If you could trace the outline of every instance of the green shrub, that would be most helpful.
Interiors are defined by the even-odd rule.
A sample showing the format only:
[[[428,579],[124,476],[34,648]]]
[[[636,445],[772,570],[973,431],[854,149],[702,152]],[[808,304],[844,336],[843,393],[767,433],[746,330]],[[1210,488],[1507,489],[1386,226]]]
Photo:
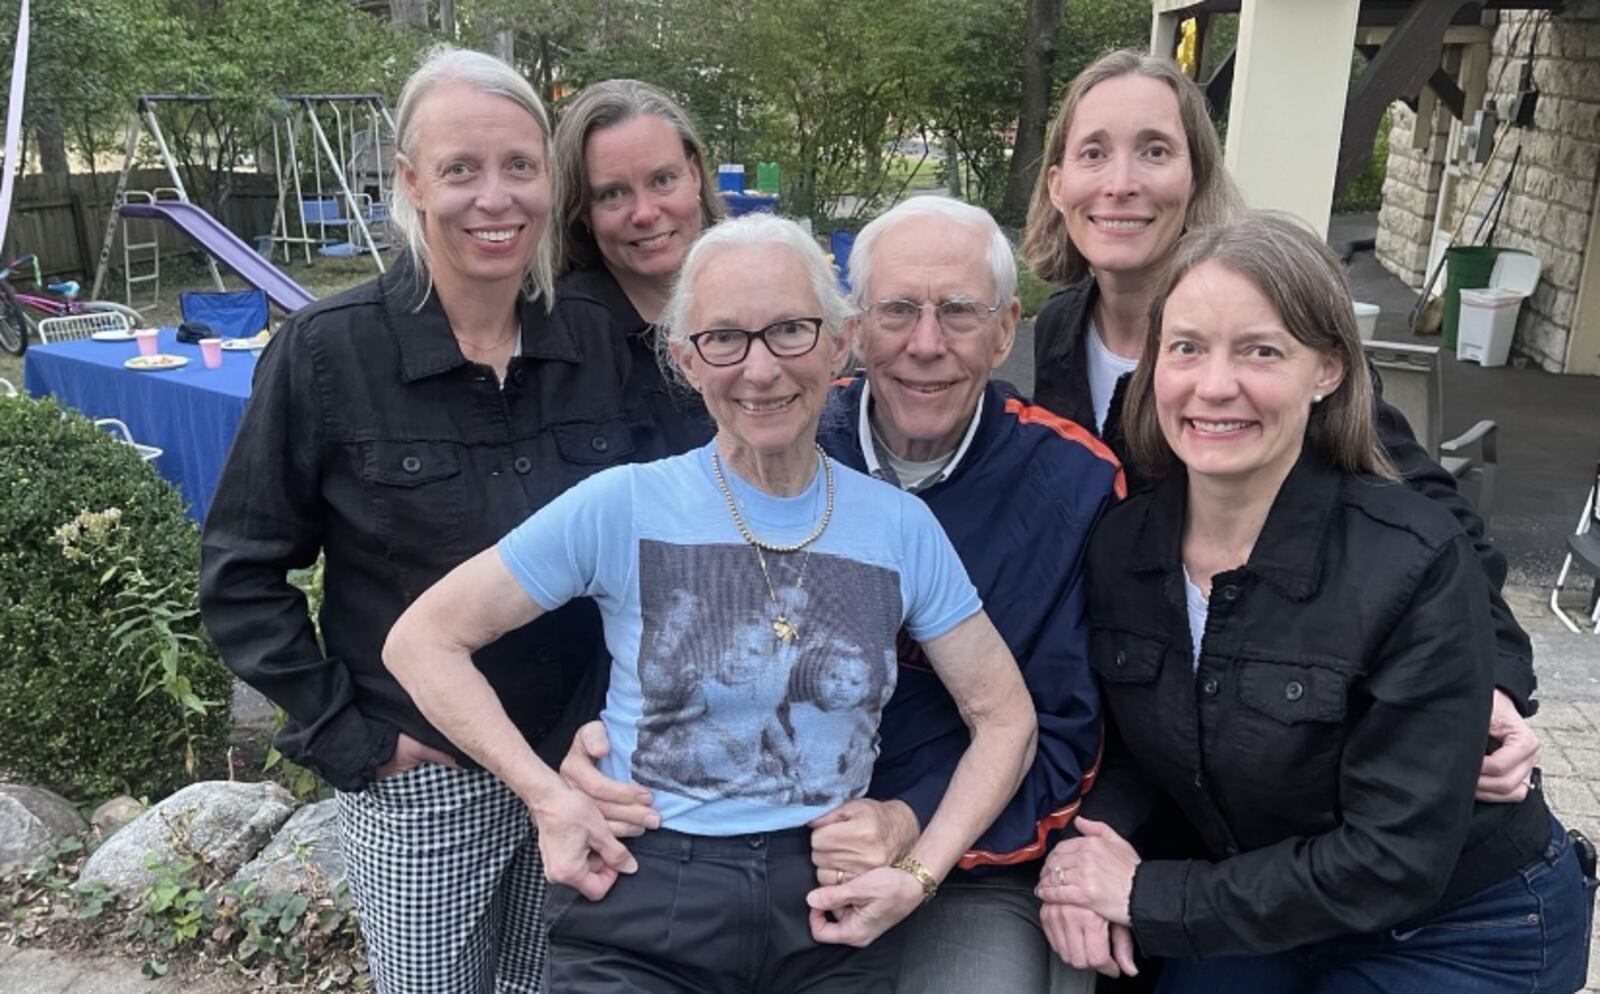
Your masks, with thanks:
[[[1333,213],[1375,212],[1381,208],[1389,148],[1389,134],[1392,123],[1390,114],[1386,112],[1375,134],[1372,151],[1367,164],[1362,173],[1352,180],[1333,205]]]
[[[227,742],[231,681],[202,630],[197,612],[198,529],[184,516],[180,497],[132,449],[54,403],[0,397],[0,610],[0,770],[79,796],[98,797],[125,791],[138,795],[162,796],[191,777],[198,759],[220,759]]]

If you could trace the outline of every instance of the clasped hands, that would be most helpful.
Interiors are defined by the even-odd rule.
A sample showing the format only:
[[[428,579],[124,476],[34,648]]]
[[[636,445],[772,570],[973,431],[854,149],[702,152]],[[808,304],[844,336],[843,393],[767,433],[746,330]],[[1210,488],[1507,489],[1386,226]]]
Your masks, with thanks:
[[[807,895],[811,931],[816,941],[864,947],[915,909],[922,900],[921,885],[911,875],[887,865],[907,853],[919,835],[915,815],[902,803],[853,800],[811,821],[813,860],[819,886]],[[621,873],[632,873],[638,867],[620,841],[660,827],[660,815],[651,805],[651,793],[643,787],[610,779],[595,764],[610,751],[603,724],[595,720],[581,727],[561,765],[560,774],[568,788],[558,803],[536,813],[546,872],[552,881],[577,888],[589,900],[600,900]]]
[[[1035,894],[1042,900],[1041,925],[1056,954],[1076,969],[1092,969],[1112,977],[1136,974],[1130,918],[1130,899],[1134,873],[1141,860],[1131,845],[1106,824],[1080,817],[1074,823],[1081,835],[1058,843],[1044,862]]]

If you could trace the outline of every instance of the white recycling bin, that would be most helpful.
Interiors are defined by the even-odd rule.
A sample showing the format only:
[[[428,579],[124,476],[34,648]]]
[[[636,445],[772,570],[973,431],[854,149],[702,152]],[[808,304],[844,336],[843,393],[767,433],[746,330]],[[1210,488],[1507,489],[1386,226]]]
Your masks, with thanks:
[[[1462,289],[1460,317],[1457,336],[1457,355],[1460,360],[1477,362],[1482,366],[1503,366],[1507,361],[1522,303],[1536,288],[1542,268],[1540,260],[1531,254],[1507,251],[1497,258],[1488,289]]]
[[[1367,302],[1353,301],[1353,307],[1360,339],[1365,342],[1374,340],[1377,322],[1382,310],[1379,305]]]

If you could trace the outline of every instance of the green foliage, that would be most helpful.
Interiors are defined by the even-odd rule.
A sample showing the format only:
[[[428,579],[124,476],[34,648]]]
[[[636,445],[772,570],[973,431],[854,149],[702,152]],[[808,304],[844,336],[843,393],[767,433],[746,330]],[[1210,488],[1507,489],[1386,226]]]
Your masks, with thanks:
[[[0,397],[0,570],[0,728],[0,768],[70,794],[101,796],[119,793],[162,795],[187,781],[199,756],[221,756],[227,742],[231,677],[215,658],[195,612],[198,536],[176,493],[133,451],[76,414],[65,413],[54,403]]]
[[[252,884],[234,885],[197,852],[187,836],[187,823],[172,823],[179,857],[171,863],[147,859],[145,866],[154,878],[128,906],[111,889],[101,884],[74,884],[86,854],[81,839],[69,838],[44,857],[18,872],[0,873],[0,942],[58,941],[81,946],[112,942],[141,959],[145,977],[165,976],[176,959],[218,962],[267,986],[288,985],[300,990],[370,990],[355,908],[344,884],[330,885],[315,870],[307,852],[297,852],[308,872],[308,892],[263,894]]]
[[[1333,204],[1334,213],[1375,212],[1382,206],[1383,193],[1389,149],[1389,135],[1392,124],[1390,114],[1386,112],[1375,134],[1371,156],[1365,168],[1340,194]]]

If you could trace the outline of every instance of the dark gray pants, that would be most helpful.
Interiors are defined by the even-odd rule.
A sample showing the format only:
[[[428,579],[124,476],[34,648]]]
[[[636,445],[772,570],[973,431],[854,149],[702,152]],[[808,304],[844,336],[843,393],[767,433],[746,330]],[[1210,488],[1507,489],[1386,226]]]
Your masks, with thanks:
[[[810,830],[801,828],[783,832],[721,838],[695,837],[660,829],[626,843],[639,863],[638,873],[621,877],[601,902],[589,902],[572,889],[551,883],[544,910],[550,931],[548,989],[561,994],[799,994],[893,994],[899,962],[899,937],[894,929],[865,950],[816,943],[811,937],[805,895],[817,886],[810,857]]]

